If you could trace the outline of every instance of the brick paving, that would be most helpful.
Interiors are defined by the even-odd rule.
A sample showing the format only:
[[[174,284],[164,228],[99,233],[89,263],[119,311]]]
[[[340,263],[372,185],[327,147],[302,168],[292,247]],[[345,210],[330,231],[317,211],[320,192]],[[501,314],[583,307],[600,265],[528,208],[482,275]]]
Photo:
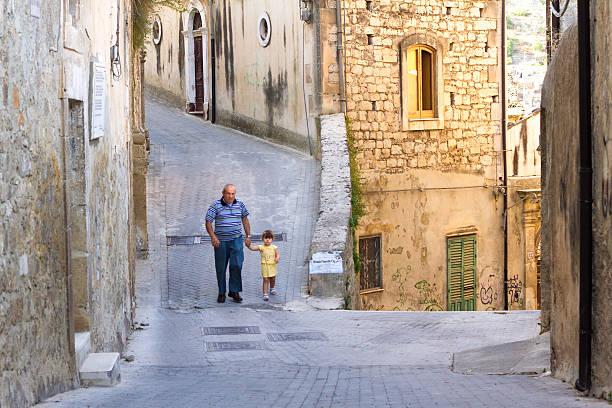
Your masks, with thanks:
[[[150,250],[147,258],[137,263],[137,321],[150,324],[133,332],[125,354],[134,354],[134,362],[121,361],[122,382],[116,387],[79,389],[51,397],[41,406],[50,407],[508,407],[605,407],[605,402],[579,396],[569,385],[547,376],[497,376],[456,374],[450,369],[454,352],[531,338],[538,334],[538,312],[374,312],[300,309],[296,311],[283,310],[283,303],[304,301],[306,255],[316,208],[316,163],[306,156],[226,129],[216,127],[150,100],[147,107],[152,140],[151,169],[148,176]],[[287,233],[287,241],[282,243],[282,292],[271,305],[260,300],[258,274],[253,271],[257,253],[246,253],[244,304],[216,304],[216,282],[210,268],[213,253],[208,243],[177,248],[166,246],[166,235],[202,235],[201,214],[227,181],[236,183],[239,197],[249,206],[254,232],[270,227]],[[259,349],[218,351],[213,343],[257,342]],[[169,295],[169,279],[192,281],[181,297]],[[241,334],[215,334],[209,327],[252,326]],[[283,333],[319,333],[311,339],[294,341]],[[278,213],[269,211],[269,199],[276,200]],[[203,289],[195,293],[194,285],[200,279]],[[271,175],[263,182],[264,170]]]

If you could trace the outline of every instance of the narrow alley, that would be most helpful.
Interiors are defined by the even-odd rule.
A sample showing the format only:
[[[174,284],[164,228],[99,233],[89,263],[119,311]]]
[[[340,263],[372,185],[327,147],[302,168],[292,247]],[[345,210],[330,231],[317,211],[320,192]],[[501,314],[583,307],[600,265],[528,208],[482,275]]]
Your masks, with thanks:
[[[539,311],[465,312],[385,312],[321,310],[340,307],[307,297],[307,257],[318,206],[317,162],[307,155],[235,131],[213,125],[151,99],[147,103],[147,124],[152,142],[147,185],[149,252],[136,263],[136,318],[121,364],[121,382],[115,387],[81,388],[48,398],[39,406],[48,407],[441,407],[495,406],[500,407],[607,407],[607,402],[579,396],[571,385],[540,372],[527,375],[487,375],[475,368],[457,370],[454,364],[457,353],[486,347],[498,354],[493,360],[514,360],[517,365],[524,355],[514,355],[508,343],[531,340],[539,335]],[[243,303],[216,303],[217,292],[212,248],[203,224],[204,213],[226,183],[236,184],[237,196],[248,206],[254,239],[267,228],[276,232],[280,254],[278,294],[265,303],[261,297],[258,254],[245,251]],[[491,374],[510,374],[504,371]]]

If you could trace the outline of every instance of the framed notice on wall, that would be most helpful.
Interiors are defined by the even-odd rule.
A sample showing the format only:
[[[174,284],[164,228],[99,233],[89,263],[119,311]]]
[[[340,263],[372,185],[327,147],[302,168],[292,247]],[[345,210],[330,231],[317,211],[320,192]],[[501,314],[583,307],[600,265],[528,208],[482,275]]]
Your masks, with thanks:
[[[105,131],[105,105],[106,91],[105,68],[103,64],[92,62],[90,72],[90,98],[89,102],[90,122],[90,139],[93,140],[97,139],[103,136]]]

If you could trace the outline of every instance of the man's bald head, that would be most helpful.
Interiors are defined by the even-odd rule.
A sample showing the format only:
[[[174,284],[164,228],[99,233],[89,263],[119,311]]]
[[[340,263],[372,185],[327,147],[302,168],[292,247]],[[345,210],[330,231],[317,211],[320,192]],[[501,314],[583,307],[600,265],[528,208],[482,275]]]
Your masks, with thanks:
[[[232,184],[226,184],[223,189],[222,194],[223,199],[226,203],[230,204],[234,202],[236,193],[236,189],[234,185]]]

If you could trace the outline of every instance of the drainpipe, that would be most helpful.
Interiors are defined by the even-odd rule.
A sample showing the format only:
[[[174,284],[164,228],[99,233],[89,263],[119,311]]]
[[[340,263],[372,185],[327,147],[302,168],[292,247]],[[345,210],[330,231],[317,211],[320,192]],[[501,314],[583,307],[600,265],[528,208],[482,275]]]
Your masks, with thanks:
[[[344,72],[343,49],[343,34],[341,16],[342,12],[342,8],[341,4],[342,0],[336,0],[337,5],[336,10],[337,39],[337,55],[339,78],[339,92],[341,111],[346,113],[346,100],[345,91]]]
[[[588,1],[578,1],[578,8],[579,73],[579,151],[580,157],[579,168],[580,186],[579,195],[580,217],[580,263],[579,342],[579,377],[575,384],[576,388],[581,391],[587,391],[591,386],[591,353],[592,319],[592,168],[591,145],[591,50],[590,27],[590,13]]]
[[[501,104],[502,102],[501,115],[502,151],[503,167],[503,202],[504,214],[506,214],[508,207],[508,188],[507,165],[507,140],[506,142],[507,135],[506,76],[506,1],[504,0],[501,3],[501,40],[502,44],[501,51]],[[503,227],[504,233],[504,257],[503,261],[504,273],[504,310],[509,310],[508,293],[508,246],[507,217],[504,216],[504,223]]]
[[[213,17],[213,0],[209,0],[209,23],[211,38],[211,92],[211,115],[210,119],[211,123],[216,123],[216,102],[215,104],[216,96],[216,60],[215,53],[216,55],[215,44],[215,31]]]

